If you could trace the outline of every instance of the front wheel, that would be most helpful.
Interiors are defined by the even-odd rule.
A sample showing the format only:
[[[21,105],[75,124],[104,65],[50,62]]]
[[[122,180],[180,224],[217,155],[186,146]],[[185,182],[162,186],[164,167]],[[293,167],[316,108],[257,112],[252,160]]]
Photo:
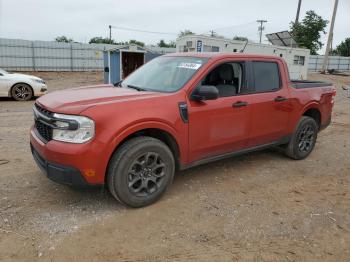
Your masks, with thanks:
[[[165,192],[173,180],[175,169],[175,164],[173,155],[169,148],[161,141],[155,138],[142,136],[130,140],[126,142],[115,152],[110,161],[108,170],[107,179],[109,189],[112,195],[123,204],[132,207],[141,207],[149,205],[157,201]]]
[[[290,142],[286,147],[285,151],[286,155],[293,159],[298,160],[306,158],[310,154],[314,148],[317,138],[318,126],[315,120],[311,117],[303,116],[300,120]]]
[[[11,90],[11,97],[17,101],[29,101],[33,96],[33,92],[32,88],[28,85],[23,83],[18,83],[13,86]]]

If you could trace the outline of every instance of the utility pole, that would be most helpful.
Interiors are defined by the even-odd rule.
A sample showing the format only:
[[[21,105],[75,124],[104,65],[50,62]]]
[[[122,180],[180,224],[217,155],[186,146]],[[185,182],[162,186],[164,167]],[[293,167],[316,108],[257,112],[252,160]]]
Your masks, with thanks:
[[[109,25],[109,42],[111,45],[112,41],[112,25]]]
[[[265,23],[268,21],[266,20],[258,20],[256,21],[261,24],[260,25],[258,28],[258,31],[260,31],[260,41],[259,41],[261,44],[262,40],[262,33],[265,28],[264,29],[263,23]]]
[[[293,24],[297,25],[295,24],[299,23],[299,17],[301,5],[302,0],[299,0],[298,5],[296,16],[295,23]]]
[[[216,34],[217,33],[213,30],[210,31],[211,37],[214,37]]]
[[[336,15],[338,3],[338,0],[335,0],[334,5],[334,7],[331,21],[328,38],[327,45],[322,66],[321,73],[325,74],[328,69],[328,60],[329,52],[333,38],[333,32]]]

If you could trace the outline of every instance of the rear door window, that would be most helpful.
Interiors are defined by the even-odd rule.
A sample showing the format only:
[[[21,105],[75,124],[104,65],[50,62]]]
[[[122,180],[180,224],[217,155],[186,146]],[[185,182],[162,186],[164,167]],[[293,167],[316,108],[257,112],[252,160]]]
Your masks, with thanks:
[[[255,87],[255,91],[256,93],[263,92],[275,91],[279,89],[280,89],[281,83],[279,70],[278,65],[276,62],[262,62],[258,61],[260,62],[253,62],[253,72]]]

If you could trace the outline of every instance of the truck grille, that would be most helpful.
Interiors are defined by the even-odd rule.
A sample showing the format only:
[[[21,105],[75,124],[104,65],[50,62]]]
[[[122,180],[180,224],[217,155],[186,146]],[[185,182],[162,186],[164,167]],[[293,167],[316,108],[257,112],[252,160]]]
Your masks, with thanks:
[[[35,127],[37,131],[43,139],[47,142],[51,140],[52,140],[52,128],[44,123],[39,121],[35,121]]]
[[[53,113],[48,110],[45,109],[41,107],[37,104],[35,102],[34,106],[35,104],[35,107],[38,111],[46,116],[51,117],[53,116]]]
[[[45,122],[38,119],[35,119],[35,128],[37,132],[40,136],[41,139],[42,137],[43,142],[49,142],[51,139],[52,141],[52,135],[53,131],[52,127],[45,123]],[[53,113],[41,107],[37,104],[35,104],[35,109],[42,114],[47,117],[50,117],[50,119],[53,115]]]

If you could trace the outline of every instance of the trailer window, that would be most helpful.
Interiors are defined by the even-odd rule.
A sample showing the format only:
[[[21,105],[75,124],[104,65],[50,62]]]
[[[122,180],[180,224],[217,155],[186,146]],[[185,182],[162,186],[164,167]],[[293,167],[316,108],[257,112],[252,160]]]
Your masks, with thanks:
[[[221,49],[217,46],[204,45],[203,48],[203,52],[219,52],[220,50]]]
[[[279,89],[281,84],[279,71],[278,64],[274,62],[253,62],[253,73],[255,85],[255,92],[259,93],[260,92],[265,92],[274,91]]]
[[[305,61],[305,56],[301,56],[295,55],[294,58],[294,62],[293,60],[294,65],[304,65]]]
[[[217,46],[212,46],[212,52],[219,52],[219,49],[221,49]]]

